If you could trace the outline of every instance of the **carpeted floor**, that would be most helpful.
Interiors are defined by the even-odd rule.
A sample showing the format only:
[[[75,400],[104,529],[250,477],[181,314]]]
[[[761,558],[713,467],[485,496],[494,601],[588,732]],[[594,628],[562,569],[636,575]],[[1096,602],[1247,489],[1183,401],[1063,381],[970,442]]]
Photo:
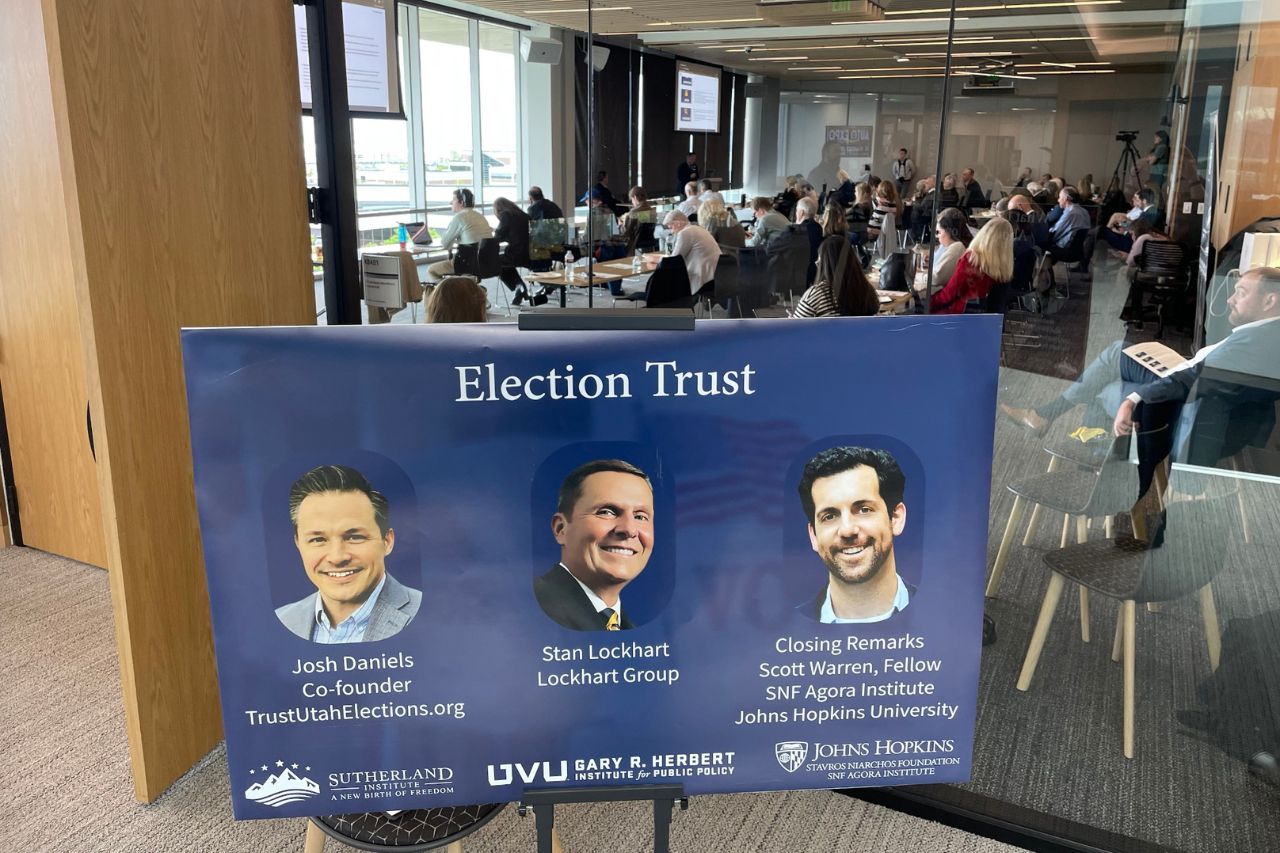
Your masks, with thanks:
[[[1049,577],[1041,557],[1058,546],[1063,515],[1046,511],[1029,548],[1016,541],[996,598],[988,601],[987,612],[998,622],[999,642],[983,651],[973,781],[963,789],[1058,818],[1183,851],[1258,851],[1275,849],[1280,832],[1280,796],[1248,777],[1244,764],[1177,724],[1176,711],[1197,708],[1196,687],[1210,672],[1203,628],[1194,598],[1173,602],[1154,614],[1140,607],[1137,621],[1136,756],[1128,761],[1121,752],[1122,670],[1109,656],[1119,605],[1096,594],[1091,601],[1092,643],[1080,641],[1077,587],[1067,584],[1030,690],[1021,693],[1014,688]],[[1234,619],[1280,609],[1280,567],[1273,558],[1280,548],[1280,487],[1258,483],[1244,484],[1251,542],[1244,542],[1233,502],[1220,550],[1224,561],[1213,585],[1223,630]],[[1081,422],[1064,415],[1042,440],[1001,418],[996,424],[988,560],[993,561],[1013,502],[1007,484],[1044,471],[1048,457],[1041,450]],[[1095,264],[1088,329],[1088,359],[1126,332],[1117,318],[1128,288],[1115,262]],[[1021,371],[1003,370],[999,400],[1018,406],[1044,403],[1059,393],[1068,383]],[[1187,343],[1171,329],[1165,342],[1186,351]]]
[[[304,820],[233,821],[224,752],[217,748],[152,805],[140,806],[132,798],[106,573],[75,562],[28,549],[0,548],[0,584],[22,593],[0,601],[0,714],[7,724],[0,733],[0,787],[8,802],[0,812],[0,849],[36,853],[47,851],[166,853],[170,851],[302,851]],[[827,792],[698,797],[673,820],[672,849],[686,853],[756,851],[952,851],[956,853],[993,853],[1015,849],[952,828]],[[641,804],[564,806],[557,809],[557,829],[569,853],[631,853],[652,849],[652,813]],[[534,818],[521,819],[510,806],[463,844],[468,853],[508,853],[535,850]]]

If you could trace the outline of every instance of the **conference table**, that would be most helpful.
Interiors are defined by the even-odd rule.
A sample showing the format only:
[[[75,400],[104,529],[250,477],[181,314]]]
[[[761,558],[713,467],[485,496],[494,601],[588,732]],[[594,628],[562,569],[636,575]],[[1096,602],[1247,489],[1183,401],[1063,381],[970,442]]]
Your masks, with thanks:
[[[569,287],[587,287],[592,284],[608,284],[631,277],[651,273],[658,265],[664,255],[660,253],[645,253],[641,255],[641,267],[637,271],[634,266],[635,255],[607,261],[593,261],[591,265],[592,274],[589,279],[584,262],[576,262],[572,279],[567,276],[567,271],[563,269],[546,272],[532,273],[528,276],[529,280],[541,284],[545,287],[560,287],[560,305],[565,308],[567,300],[566,294]]]

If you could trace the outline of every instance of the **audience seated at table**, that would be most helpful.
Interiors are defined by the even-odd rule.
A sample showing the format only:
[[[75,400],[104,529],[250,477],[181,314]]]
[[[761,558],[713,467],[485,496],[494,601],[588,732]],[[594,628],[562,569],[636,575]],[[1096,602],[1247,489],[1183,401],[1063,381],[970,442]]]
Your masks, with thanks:
[[[707,284],[713,281],[718,259],[722,251],[716,241],[707,230],[699,225],[689,223],[688,216],[677,210],[667,212],[663,222],[664,227],[676,236],[670,255],[683,257],[690,284],[691,293],[696,294]]]
[[[633,186],[628,193],[628,199],[631,207],[620,217],[620,225],[625,228],[629,223],[655,222],[655,208],[649,203],[646,190],[640,186]]]
[[[973,168],[966,167],[961,173],[960,200],[959,207],[966,212],[989,207],[986,196],[982,188],[975,178]]]
[[[487,294],[485,289],[468,276],[449,276],[437,283],[427,300],[426,311],[426,323],[464,323],[485,322],[487,318]]]
[[[529,206],[525,209],[531,220],[563,219],[564,215],[561,209],[554,201],[545,198],[542,189],[537,186],[531,186],[528,191]]]
[[[1013,205],[1011,200],[1010,208],[1003,214],[1013,228],[1013,275],[1010,281],[1010,292],[1024,294],[1030,292],[1034,285],[1033,278],[1036,265],[1040,255],[1032,215]]]
[[[1024,194],[1016,194],[1010,196],[1008,200],[1008,211],[1013,212],[1021,212],[1025,217],[1028,229],[1035,246],[1042,250],[1048,247],[1049,241],[1049,228],[1044,215],[1030,197]]]
[[[901,228],[903,224],[902,219],[903,207],[893,183],[889,181],[882,181],[876,189],[874,209],[869,223],[868,234],[872,237],[878,236],[884,225],[884,219],[887,214],[893,214],[896,227]]]
[[[1129,282],[1129,293],[1119,319],[1132,324],[1137,328],[1142,328],[1145,290],[1137,275],[1145,247],[1152,242],[1169,242],[1168,235],[1151,224],[1148,219],[1140,218],[1132,222],[1130,233],[1134,243],[1128,253],[1124,255],[1126,267],[1126,275]],[[1112,248],[1111,253],[1121,254]]]
[[[956,208],[960,208],[960,197],[959,192],[956,187],[956,181],[955,176],[951,173],[947,173],[943,176],[941,188],[939,192],[938,204],[941,209]]]
[[[1059,191],[1058,197],[1061,213],[1050,229],[1051,244],[1048,250],[1054,258],[1066,257],[1077,232],[1081,230],[1088,230],[1091,226],[1089,215],[1080,204],[1080,196],[1074,187],[1068,187]]]
[[[995,218],[988,221],[979,231],[962,255],[946,286],[929,300],[930,314],[950,314],[963,313],[970,299],[984,304],[993,286],[1012,281],[1014,255],[1012,226],[1004,218]]]
[[[685,199],[676,205],[675,209],[682,213],[687,217],[692,217],[696,218],[697,208],[700,202],[698,200],[698,186],[697,182],[691,181],[684,186]]]
[[[1112,213],[1105,227],[1098,230],[1099,237],[1107,243],[1111,250],[1127,254],[1132,247],[1135,236],[1132,232],[1133,225],[1140,220],[1157,228],[1163,227],[1164,215],[1156,205],[1156,194],[1151,188],[1142,188],[1131,197],[1132,208],[1126,213],[1120,212]]]
[[[850,232],[846,214],[844,209],[839,203],[828,203],[821,216],[821,225],[824,238],[835,235],[842,236],[849,240]]]
[[[870,185],[866,182],[858,182],[854,188],[854,200],[850,209],[848,219],[857,220],[869,223],[874,211],[874,198]]]
[[[478,244],[482,239],[494,236],[493,229],[483,215],[474,209],[474,195],[470,189],[458,188],[452,192],[450,205],[455,214],[441,239],[440,247],[446,251],[456,244],[471,245]],[[429,266],[426,272],[429,283],[435,283],[454,273],[453,259],[445,259]]]
[[[816,220],[816,201],[804,195],[797,203],[796,210],[796,224],[808,237],[810,248],[809,262],[806,269],[806,285],[813,284],[818,249],[823,237],[821,225]]]
[[[845,236],[837,234],[825,238],[819,247],[815,281],[805,292],[795,306],[793,317],[858,316],[874,316],[879,310],[878,294],[866,278],[854,251]]]
[[[512,300],[513,304],[520,304],[528,294],[523,280],[518,273],[517,267],[529,267],[530,217],[514,203],[505,197],[499,197],[493,201],[493,210],[498,219],[498,226],[493,235],[505,244],[499,257],[500,265],[499,279],[515,294]],[[546,301],[546,294],[538,294],[541,298],[538,304]]]
[[[725,202],[723,195],[715,189],[715,182],[709,179],[702,179],[698,185],[700,192],[698,196],[698,201],[700,204],[710,200],[714,200],[718,202],[723,206]]]
[[[1015,185],[1018,188],[1025,188],[1032,179],[1033,174],[1031,167],[1024,167]]]
[[[607,171],[602,170],[597,173],[597,179],[595,185],[579,199],[579,204],[595,203],[597,202],[605,207],[616,216],[625,210],[618,203],[608,186],[609,178]]]
[[[778,234],[786,231],[790,224],[787,218],[773,209],[774,200],[761,196],[753,199],[752,205],[755,216],[755,223],[753,232],[745,245],[753,247],[762,247],[767,246],[770,240]]]
[[[797,187],[797,182],[802,179],[798,176],[788,176],[785,180],[783,189],[775,198],[773,202],[773,208],[776,212],[785,217],[790,221],[793,219],[795,206],[800,197]]]
[[[846,207],[853,203],[854,197],[854,186],[853,182],[848,174],[843,168],[837,171],[837,180],[841,183],[831,191],[830,198],[832,198],[842,206]]]
[[[935,229],[936,245],[931,261],[932,276],[932,285],[935,292],[944,289],[948,284],[971,238],[966,216],[957,208],[951,207],[943,210],[939,215]]]
[[[746,241],[746,236],[737,219],[736,214],[717,198],[710,198],[700,204],[697,214],[697,223],[708,231],[718,244],[732,248],[744,248]]]

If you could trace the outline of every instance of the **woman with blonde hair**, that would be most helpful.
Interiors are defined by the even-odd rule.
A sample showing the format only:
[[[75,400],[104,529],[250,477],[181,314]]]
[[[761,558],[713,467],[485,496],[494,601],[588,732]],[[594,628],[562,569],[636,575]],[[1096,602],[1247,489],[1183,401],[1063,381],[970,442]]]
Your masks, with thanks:
[[[746,235],[733,211],[720,199],[710,198],[699,206],[697,214],[697,223],[709,232],[718,243],[737,248],[744,248],[746,240]]]
[[[851,316],[874,316],[879,310],[878,294],[866,278],[853,250],[845,236],[834,235],[825,238],[819,247],[815,280],[797,303],[792,316],[797,317]]]
[[[427,302],[426,313],[426,323],[462,323],[485,322],[487,317],[487,292],[469,276],[452,276],[444,279],[436,285]]]
[[[985,301],[993,286],[1009,282],[1013,276],[1013,227],[1005,218],[997,217],[988,221],[977,234],[962,255],[945,287],[930,299],[929,312],[935,314],[963,314],[967,302],[974,300]]]

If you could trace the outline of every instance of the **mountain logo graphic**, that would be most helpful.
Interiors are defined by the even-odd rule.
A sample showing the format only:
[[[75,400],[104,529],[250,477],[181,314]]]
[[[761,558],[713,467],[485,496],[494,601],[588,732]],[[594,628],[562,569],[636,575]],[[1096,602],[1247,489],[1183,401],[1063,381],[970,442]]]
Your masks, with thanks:
[[[309,778],[297,774],[290,767],[285,767],[277,773],[273,773],[261,782],[255,782],[245,790],[244,795],[249,800],[277,808],[287,804],[308,799],[319,794],[319,785]],[[276,762],[277,766],[283,767],[283,762]],[[251,770],[250,774],[255,774],[257,770]]]

